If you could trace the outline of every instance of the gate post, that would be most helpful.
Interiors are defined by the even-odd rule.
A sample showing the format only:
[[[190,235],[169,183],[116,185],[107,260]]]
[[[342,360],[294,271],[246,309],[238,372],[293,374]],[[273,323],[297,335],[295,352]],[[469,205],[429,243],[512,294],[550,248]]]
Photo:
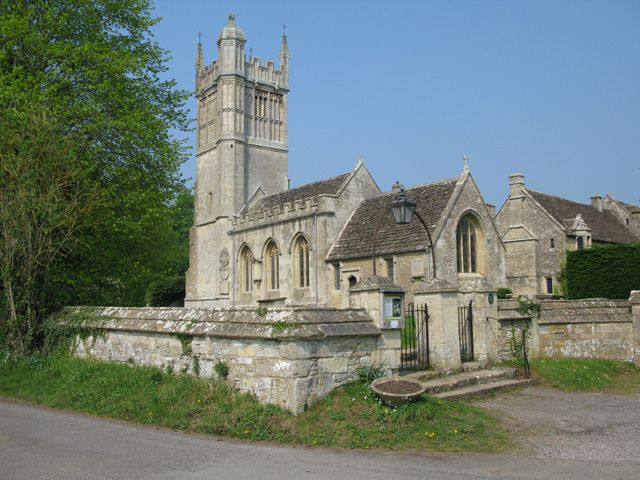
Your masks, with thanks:
[[[415,303],[428,303],[429,313],[430,336],[429,341],[429,357],[431,366],[436,370],[445,371],[459,369],[461,365],[460,358],[457,313],[457,299],[458,289],[445,280],[441,279],[430,279],[418,288],[414,295]]]
[[[629,300],[630,304],[633,329],[633,351],[634,363],[640,367],[640,290],[631,291]]]
[[[401,330],[403,326],[404,310],[404,290],[385,277],[375,276],[363,279],[350,290],[351,303],[352,307],[365,309],[370,315],[375,325],[382,331],[377,343],[377,349],[372,356],[372,361],[384,366],[390,374],[398,374],[401,364]],[[400,303],[396,305],[391,297],[400,297]],[[394,312],[397,308],[397,319]],[[391,304],[386,300],[392,300]]]

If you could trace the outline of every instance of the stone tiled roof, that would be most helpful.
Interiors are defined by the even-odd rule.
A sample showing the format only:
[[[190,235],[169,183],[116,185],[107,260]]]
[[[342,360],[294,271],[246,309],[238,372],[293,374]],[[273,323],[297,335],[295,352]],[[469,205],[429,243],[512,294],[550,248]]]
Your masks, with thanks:
[[[580,214],[583,220],[591,230],[593,240],[596,241],[614,243],[631,243],[638,239],[610,212],[606,211],[600,212],[591,205],[578,203],[565,199],[537,192],[527,189],[526,191],[553,217],[561,224],[565,226],[567,233],[571,233],[570,228],[577,215]]]
[[[419,251],[427,248],[428,238],[423,226],[416,218],[408,225],[397,225],[394,220],[390,211],[390,203],[398,195],[394,193],[386,193],[377,197],[363,201],[354,212],[342,231],[328,255],[328,260],[368,257],[372,256],[372,248],[376,223],[380,220],[379,228],[376,238],[376,256],[388,254]],[[458,178],[454,178],[434,183],[414,187],[406,189],[407,197],[417,204],[416,209],[427,224],[433,236],[435,227],[442,216],[445,208],[455,189]]]
[[[628,210],[629,213],[640,213],[640,207],[637,206],[632,204],[628,204],[623,202],[620,202],[620,203],[624,208]]]
[[[335,195],[340,189],[346,180],[351,174],[351,172],[340,175],[290,189],[274,194],[260,198],[249,210],[252,211],[267,209],[275,207],[283,204],[305,199],[317,197],[324,194]]]

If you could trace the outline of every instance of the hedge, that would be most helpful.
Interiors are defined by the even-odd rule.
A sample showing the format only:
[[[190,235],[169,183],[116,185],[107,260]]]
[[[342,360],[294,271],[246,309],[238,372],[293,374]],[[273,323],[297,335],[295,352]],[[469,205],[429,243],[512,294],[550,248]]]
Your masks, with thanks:
[[[568,252],[564,275],[566,297],[570,299],[593,298],[628,299],[631,290],[640,290],[640,243],[635,243],[631,245],[615,245],[583,250]]]

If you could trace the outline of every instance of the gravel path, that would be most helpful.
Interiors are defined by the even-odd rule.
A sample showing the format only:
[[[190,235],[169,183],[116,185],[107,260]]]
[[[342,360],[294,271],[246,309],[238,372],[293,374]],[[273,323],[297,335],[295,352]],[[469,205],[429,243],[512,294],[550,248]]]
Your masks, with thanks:
[[[530,452],[539,458],[613,463],[640,464],[640,394],[628,395],[618,395],[606,393],[571,393],[551,388],[537,387],[529,387],[524,389],[500,395],[496,397],[474,401],[475,405],[487,408],[506,420],[508,426],[520,436],[523,447],[522,453]]]

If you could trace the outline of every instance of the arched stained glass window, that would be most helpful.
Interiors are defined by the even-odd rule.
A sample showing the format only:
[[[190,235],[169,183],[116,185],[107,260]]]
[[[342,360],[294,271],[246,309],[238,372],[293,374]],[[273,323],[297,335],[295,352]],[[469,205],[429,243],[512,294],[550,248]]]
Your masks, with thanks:
[[[267,278],[267,288],[273,290],[279,289],[279,252],[275,242],[269,241],[267,245],[265,250],[267,266],[266,272]]]
[[[295,241],[293,250],[294,260],[294,267],[295,283],[298,288],[302,288],[309,287],[309,246],[307,241],[304,236],[300,235]]]
[[[482,268],[483,238],[482,231],[478,222],[472,214],[465,214],[459,222],[457,229],[456,241],[457,249],[457,267],[459,273],[482,273]]]
[[[247,292],[251,292],[253,284],[253,256],[251,251],[249,247],[246,245],[242,247],[240,254],[240,267],[241,287],[242,291]]]

